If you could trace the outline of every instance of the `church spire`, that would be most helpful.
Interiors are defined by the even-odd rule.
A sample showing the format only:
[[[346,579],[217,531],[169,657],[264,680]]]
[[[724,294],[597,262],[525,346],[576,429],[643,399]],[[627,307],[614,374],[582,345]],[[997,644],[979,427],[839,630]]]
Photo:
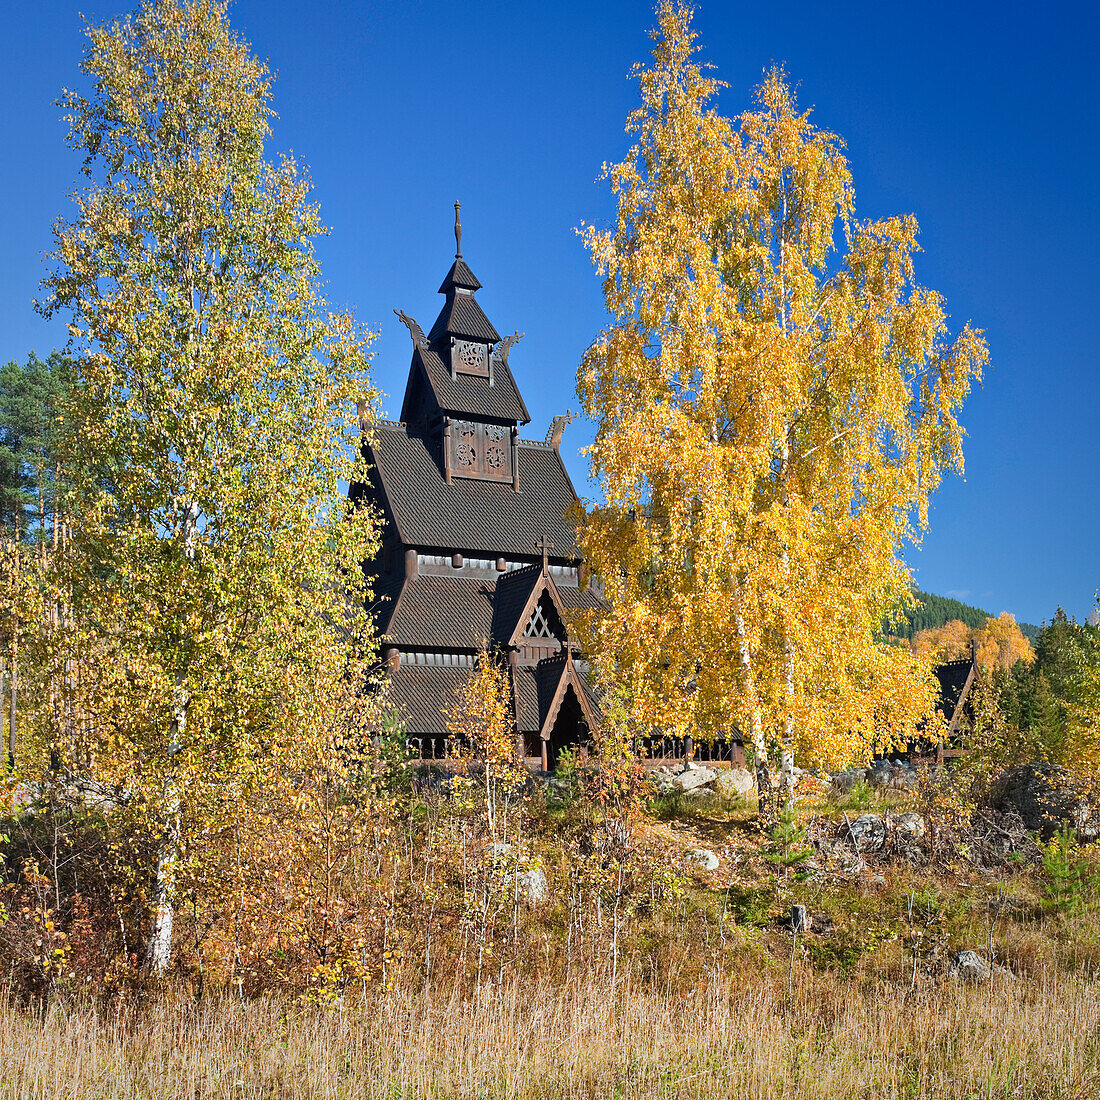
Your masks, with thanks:
[[[460,217],[461,205],[457,200],[454,204],[455,213],[454,230],[456,246],[455,259],[438,292],[446,296],[446,302],[427,338],[434,345],[439,344],[446,362],[448,349],[453,349],[458,341],[473,341],[485,344],[480,352],[467,352],[466,362],[471,363],[474,357],[483,362],[483,368],[478,373],[488,373],[489,349],[500,340],[500,336],[487,318],[474,297],[481,284],[463,259],[461,246],[462,228]],[[452,375],[456,368],[452,362]]]

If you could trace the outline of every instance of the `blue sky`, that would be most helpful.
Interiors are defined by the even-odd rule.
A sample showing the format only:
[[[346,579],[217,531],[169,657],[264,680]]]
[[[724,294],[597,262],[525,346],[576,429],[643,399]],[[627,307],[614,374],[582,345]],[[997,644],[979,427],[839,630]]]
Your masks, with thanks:
[[[914,212],[923,230],[918,278],[945,295],[955,329],[968,319],[987,330],[993,366],[965,409],[967,478],[948,481],[935,500],[923,547],[907,554],[922,587],[1039,623],[1060,604],[1080,618],[1089,613],[1100,578],[1100,381],[1097,369],[1098,234],[1095,24],[1085,4],[736,4],[701,2],[696,21],[706,56],[729,85],[721,107],[736,115],[770,60],[783,61],[818,123],[847,141],[860,216]],[[400,306],[428,328],[442,302],[434,293],[453,255],[452,202],[463,202],[464,255],[485,286],[478,297],[499,331],[526,331],[511,360],[534,420],[526,433],[539,439],[554,414],[576,406],[575,365],[605,320],[597,280],[574,230],[582,221],[609,222],[613,211],[598,170],[625,151],[624,120],[635,99],[629,68],[646,55],[652,11],[645,2],[563,3],[306,3],[283,0],[235,0],[231,18],[277,74],[274,102],[279,118],[270,151],[291,150],[310,166],[330,235],[320,248],[331,299],[379,330],[375,373],[390,415],[398,415],[410,354],[407,332],[391,311]],[[55,100],[62,86],[78,82],[81,11],[95,22],[125,11],[126,0],[39,0],[5,7],[0,45],[0,360],[65,343],[62,322],[45,323],[31,311],[54,220],[76,179],[78,162],[65,148]],[[580,449],[592,428],[577,420],[562,443],[580,494],[594,495]]]

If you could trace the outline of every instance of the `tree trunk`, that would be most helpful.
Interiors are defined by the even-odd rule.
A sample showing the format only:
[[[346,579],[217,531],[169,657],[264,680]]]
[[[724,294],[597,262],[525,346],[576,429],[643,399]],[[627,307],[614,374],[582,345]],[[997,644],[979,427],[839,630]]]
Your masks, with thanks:
[[[793,808],[796,777],[795,772],[793,744],[794,732],[793,716],[788,708],[784,723],[784,735],[782,745],[780,779],[780,796],[787,809]],[[784,645],[785,675],[785,683],[788,705],[792,702],[795,694],[794,673],[794,646],[788,638]]]
[[[184,693],[185,678],[181,668],[177,668],[175,676],[175,707],[171,723],[164,786],[164,802],[158,849],[153,901],[153,911],[146,960],[149,971],[156,975],[163,975],[170,965],[174,911],[174,874],[180,847],[180,793],[176,762],[186,730],[188,701]],[[182,537],[185,559],[193,561],[198,507],[194,500],[187,500],[180,509],[179,533]]]
[[[156,878],[154,887],[152,920],[146,959],[147,967],[152,974],[162,976],[170,965],[174,914],[174,871],[177,860],[180,836],[179,825],[179,790],[174,778],[166,783],[166,794],[160,841],[157,854]]]
[[[18,650],[17,627],[13,617],[13,625],[12,630],[9,685],[8,744],[9,768],[14,771],[17,734],[17,716]]]
[[[146,961],[149,971],[155,975],[163,975],[170,965],[174,914],[174,874],[180,846],[180,797],[178,776],[176,772],[176,758],[186,726],[186,702],[179,702],[171,723],[168,769],[164,784],[164,799],[157,856],[156,876],[154,886],[152,919]],[[181,678],[177,676],[177,698],[182,686]]]
[[[758,796],[758,814],[765,823],[769,823],[774,819],[775,811],[772,795],[770,766],[759,708],[756,699],[754,678],[751,658],[748,648],[743,615],[737,610],[735,617],[740,662],[745,694],[750,712],[750,735],[753,748],[755,773]]]
[[[7,686],[6,679],[7,671],[5,658],[0,655],[0,740],[4,729],[4,708]],[[15,765],[14,750],[14,741],[9,737],[7,742],[8,752],[8,767],[9,773],[14,772]]]

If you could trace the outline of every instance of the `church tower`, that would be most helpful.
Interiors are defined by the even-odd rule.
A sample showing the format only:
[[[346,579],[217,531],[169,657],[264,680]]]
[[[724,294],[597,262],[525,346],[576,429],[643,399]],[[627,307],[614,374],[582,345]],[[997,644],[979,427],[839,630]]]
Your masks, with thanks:
[[[521,439],[519,432],[531,419],[510,369],[509,353],[522,334],[501,337],[475,297],[481,285],[462,256],[460,206],[455,204],[456,256],[439,290],[446,301],[427,336],[412,317],[395,310],[412,338],[412,360],[399,422],[372,423],[364,436],[364,453],[371,467],[368,484],[354,486],[351,493],[374,501],[383,516],[382,548],[367,568],[374,576],[377,621],[390,681],[390,698],[401,714],[412,749],[425,759],[447,755],[444,711],[454,706],[455,690],[471,675],[482,645],[507,662],[518,748],[534,767],[552,768],[562,748],[585,741],[600,719],[598,707],[566,625],[572,611],[599,608],[600,598],[586,586],[573,530],[564,513],[578,499],[558,451],[568,416],[556,417],[544,440]]]

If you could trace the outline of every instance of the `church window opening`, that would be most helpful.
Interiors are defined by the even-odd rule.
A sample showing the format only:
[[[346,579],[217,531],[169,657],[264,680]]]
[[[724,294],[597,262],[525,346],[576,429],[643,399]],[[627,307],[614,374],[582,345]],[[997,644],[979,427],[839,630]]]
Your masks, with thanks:
[[[556,610],[548,596],[544,593],[540,598],[534,609],[523,634],[525,639],[536,640],[546,639],[559,640],[564,638],[564,628]]]

